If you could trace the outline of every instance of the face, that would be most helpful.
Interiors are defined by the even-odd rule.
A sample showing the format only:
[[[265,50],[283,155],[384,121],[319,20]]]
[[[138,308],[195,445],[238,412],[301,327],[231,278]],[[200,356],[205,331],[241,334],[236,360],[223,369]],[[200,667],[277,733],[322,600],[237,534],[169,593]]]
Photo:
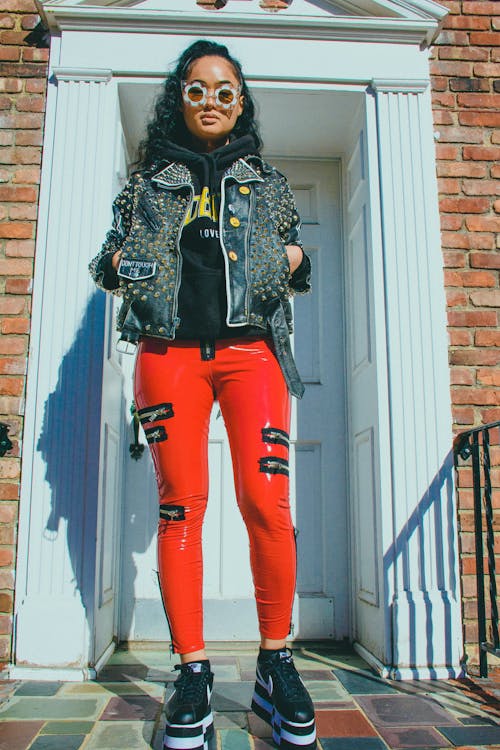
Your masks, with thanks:
[[[198,145],[204,150],[210,151],[226,143],[230,134],[243,110],[243,97],[239,93],[240,82],[231,63],[224,58],[216,56],[207,56],[195,60],[188,70],[183,83],[183,90],[190,87],[194,84],[198,84],[207,91],[207,95],[202,97],[200,101],[182,101],[182,113],[187,128]],[[229,89],[235,90],[234,102],[227,106],[227,102],[231,99]],[[194,100],[198,99],[199,90],[197,86],[192,88]],[[217,97],[216,94],[218,89],[223,89]]]

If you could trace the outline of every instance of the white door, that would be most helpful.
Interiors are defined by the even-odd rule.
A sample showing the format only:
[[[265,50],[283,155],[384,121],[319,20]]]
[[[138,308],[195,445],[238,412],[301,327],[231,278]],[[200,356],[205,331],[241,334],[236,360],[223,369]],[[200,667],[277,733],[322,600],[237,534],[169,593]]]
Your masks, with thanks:
[[[118,525],[121,521],[120,505],[122,496],[123,430],[124,397],[123,392],[122,355],[116,351],[117,334],[114,324],[118,300],[107,295],[106,326],[104,346],[103,385],[101,419],[101,443],[99,503],[97,525],[95,601],[94,616],[94,663],[98,661],[112,642],[117,633],[116,601],[120,535]],[[114,176],[113,195],[123,187],[126,173],[126,159],[122,135],[120,130]]]
[[[301,638],[341,637],[348,635],[348,550],[346,516],[344,352],[343,347],[342,258],[340,224],[340,170],[337,161],[271,160],[288,176],[296,195],[303,223],[304,242],[313,264],[313,294],[295,298],[295,348],[298,366],[307,387],[302,401],[294,404],[291,464],[296,463],[296,480],[292,479],[292,501],[298,532],[298,594],[294,615],[294,636]],[[204,527],[204,588],[205,636],[207,640],[258,640],[258,629],[249,561],[247,534],[236,504],[229,446],[222,418],[216,403],[212,412],[209,445],[210,482],[209,501]],[[120,634],[121,638],[161,640],[168,637],[156,579],[155,529],[157,510],[150,456],[146,454],[138,463],[128,460],[125,505],[122,569],[122,591],[127,593],[127,600],[122,602],[122,619]],[[127,366],[132,375],[132,361]]]

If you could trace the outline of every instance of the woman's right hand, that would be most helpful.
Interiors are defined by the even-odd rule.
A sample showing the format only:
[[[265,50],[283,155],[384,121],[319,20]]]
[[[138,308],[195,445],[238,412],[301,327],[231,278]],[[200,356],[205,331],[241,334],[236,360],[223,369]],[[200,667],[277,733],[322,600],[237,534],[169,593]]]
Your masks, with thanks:
[[[119,263],[122,255],[122,250],[118,250],[113,254],[112,259],[112,265],[115,270],[118,270]]]

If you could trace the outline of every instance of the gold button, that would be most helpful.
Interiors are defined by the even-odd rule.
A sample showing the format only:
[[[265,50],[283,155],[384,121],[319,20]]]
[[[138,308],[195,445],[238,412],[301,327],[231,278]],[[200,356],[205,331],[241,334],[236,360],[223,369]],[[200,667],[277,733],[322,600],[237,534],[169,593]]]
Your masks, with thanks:
[[[230,224],[234,227],[236,227],[240,226],[240,222],[238,218],[234,216],[232,216],[229,221],[230,221]]]
[[[230,260],[235,261],[236,261],[238,256],[237,255],[234,251],[230,251],[228,254]]]
[[[242,194],[246,195],[250,193],[250,189],[248,186],[244,185],[243,185],[239,187],[239,192]]]

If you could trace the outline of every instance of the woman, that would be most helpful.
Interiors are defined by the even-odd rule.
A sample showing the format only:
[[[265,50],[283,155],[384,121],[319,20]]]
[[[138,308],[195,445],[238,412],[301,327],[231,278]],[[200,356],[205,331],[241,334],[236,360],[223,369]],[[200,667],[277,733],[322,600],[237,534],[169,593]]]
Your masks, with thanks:
[[[290,415],[289,393],[300,397],[304,391],[290,349],[291,312],[289,294],[309,292],[310,263],[299,242],[299,219],[287,180],[259,156],[260,140],[254,117],[254,105],[238,62],[231,57],[226,47],[201,40],[185,50],[166,82],[140,150],[139,168],[114,202],[114,223],[98,256],[89,267],[97,285],[124,297],[118,323],[124,342],[138,342],[134,381],[135,402],[152,453],[159,490],[158,564],[160,585],[175,652],[180,653],[180,675],[166,707],[167,722],[164,745],[168,748],[205,748],[214,730],[209,696],[214,682],[203,641],[201,529],[208,495],[207,445],[209,420],[214,398],[219,402],[230,442],[238,504],[247,527],[261,639],[252,709],[273,726],[274,740],[282,748],[316,748],[314,709],[285,644],[290,627],[295,584],[296,551],[289,504],[288,453]]]

